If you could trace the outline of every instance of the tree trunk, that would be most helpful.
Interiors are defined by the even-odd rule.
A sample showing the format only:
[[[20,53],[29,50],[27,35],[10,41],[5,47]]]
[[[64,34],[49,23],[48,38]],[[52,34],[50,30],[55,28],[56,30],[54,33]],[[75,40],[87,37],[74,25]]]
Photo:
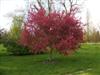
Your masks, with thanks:
[[[48,47],[47,48],[49,54],[48,61],[52,61],[53,59],[53,52],[52,48]]]

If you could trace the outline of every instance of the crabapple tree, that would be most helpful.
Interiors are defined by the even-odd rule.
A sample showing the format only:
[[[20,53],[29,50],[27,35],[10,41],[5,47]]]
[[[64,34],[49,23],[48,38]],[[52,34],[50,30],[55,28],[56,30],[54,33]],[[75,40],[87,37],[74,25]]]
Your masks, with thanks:
[[[28,12],[27,22],[26,20],[23,27],[23,30],[21,34],[20,42],[21,44],[30,48],[31,52],[36,53],[47,52],[52,53],[53,50],[55,50],[62,54],[67,55],[73,53],[80,45],[80,44],[83,40],[83,33],[82,24],[83,24],[79,18],[75,15],[79,12],[79,7],[77,3],[78,3],[77,0],[63,0],[59,1],[58,0],[59,5],[55,3],[58,1],[53,0],[46,0],[45,4],[42,2],[45,0],[37,0],[36,4],[32,3],[30,4],[30,8]],[[59,8],[56,7],[59,6]],[[68,2],[68,6],[67,4]]]

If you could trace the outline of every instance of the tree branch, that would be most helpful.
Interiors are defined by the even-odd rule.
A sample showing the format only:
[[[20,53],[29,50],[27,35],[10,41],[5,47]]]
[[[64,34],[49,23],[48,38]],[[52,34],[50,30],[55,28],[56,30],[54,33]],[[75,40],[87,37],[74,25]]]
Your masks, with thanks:
[[[67,8],[65,2],[65,1],[61,3],[65,9],[65,10],[67,14]]]
[[[37,2],[40,8],[44,8],[43,7],[41,3],[41,0],[37,0]]]

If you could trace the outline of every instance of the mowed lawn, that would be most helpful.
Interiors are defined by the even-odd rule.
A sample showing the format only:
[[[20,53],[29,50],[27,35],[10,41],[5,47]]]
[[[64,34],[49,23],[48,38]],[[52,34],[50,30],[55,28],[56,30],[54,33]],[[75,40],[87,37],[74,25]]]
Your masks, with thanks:
[[[35,55],[23,56],[9,56],[5,55],[7,56],[1,55],[0,58],[0,75],[100,75],[100,44],[83,44],[81,48],[76,52],[74,54],[69,56],[65,56],[58,54],[55,53],[53,56],[55,58],[55,62],[53,63],[48,63],[44,62],[48,59],[48,54]]]

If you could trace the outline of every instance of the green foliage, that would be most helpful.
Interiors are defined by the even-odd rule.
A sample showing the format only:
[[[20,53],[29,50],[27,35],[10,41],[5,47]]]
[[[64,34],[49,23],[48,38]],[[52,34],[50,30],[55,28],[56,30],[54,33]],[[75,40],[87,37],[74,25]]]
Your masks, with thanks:
[[[23,21],[23,17],[21,16],[15,16],[14,15],[13,20],[10,31],[6,32],[3,32],[0,40],[0,44],[3,44],[6,49],[7,47],[7,50],[8,54],[19,55],[21,55],[30,54],[29,50],[25,47],[18,44],[18,41],[20,37],[20,34]]]
[[[3,54],[1,55],[6,54],[7,54],[7,48],[5,48],[3,44],[0,44],[0,55]]]
[[[10,40],[9,40],[4,43],[6,44],[4,44],[7,49],[8,53],[12,55],[25,55],[30,54],[28,49],[25,47],[18,44],[14,41]]]
[[[15,41],[17,41],[19,39],[22,25],[23,21],[23,17],[21,16],[15,16],[14,15],[13,20],[10,31],[8,32],[9,38]]]

